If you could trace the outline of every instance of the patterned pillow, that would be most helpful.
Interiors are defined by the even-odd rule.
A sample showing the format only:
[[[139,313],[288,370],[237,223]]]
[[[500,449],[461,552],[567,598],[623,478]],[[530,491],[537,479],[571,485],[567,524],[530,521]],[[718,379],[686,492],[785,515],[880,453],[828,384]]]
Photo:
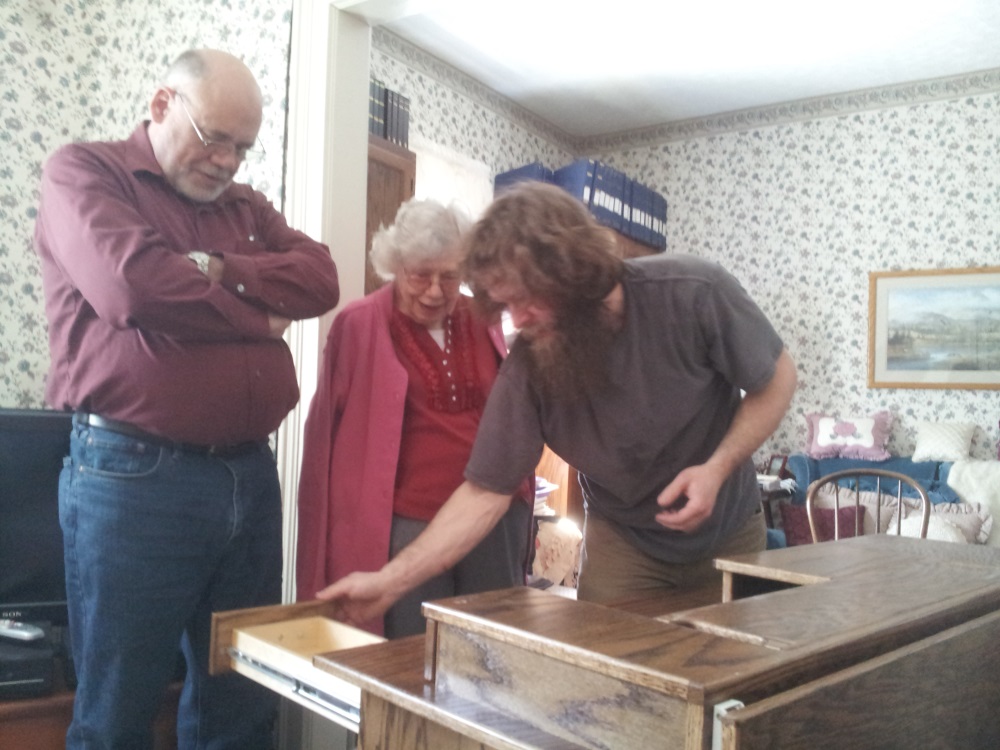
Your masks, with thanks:
[[[912,457],[913,461],[929,461],[952,462],[969,458],[972,440],[976,425],[972,423],[937,423],[924,421],[916,424],[916,445]]]
[[[807,414],[808,434],[808,447],[807,452],[812,458],[821,459],[839,457],[881,461],[892,457],[886,448],[892,422],[892,414],[887,411],[880,411],[868,417],[857,417],[841,419],[818,413]]]
[[[779,505],[787,546],[793,546],[813,543],[806,507],[802,504],[783,503]],[[813,512],[818,513],[817,523],[820,541],[827,541],[834,538],[834,509],[816,507]],[[855,520],[857,516],[857,508],[851,505],[841,507],[838,514],[841,538],[855,536]]]

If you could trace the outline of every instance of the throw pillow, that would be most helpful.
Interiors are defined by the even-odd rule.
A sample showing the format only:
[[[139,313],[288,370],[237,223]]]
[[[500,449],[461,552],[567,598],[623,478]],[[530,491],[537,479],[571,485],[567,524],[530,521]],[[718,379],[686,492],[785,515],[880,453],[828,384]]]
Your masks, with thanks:
[[[787,546],[793,546],[813,543],[806,507],[802,504],[783,503],[779,504]],[[814,508],[814,513],[817,513],[817,524],[820,541],[832,540],[835,534],[834,519],[835,510],[831,508]],[[855,536],[855,523],[857,516],[857,508],[853,506],[840,507],[838,516],[841,538]]]
[[[916,424],[916,445],[912,457],[912,461],[929,461],[952,462],[969,458],[972,440],[976,425],[972,423],[939,423],[922,421]]]
[[[962,534],[965,542],[973,544],[985,544],[989,539],[993,522],[992,514],[987,508],[979,503],[958,502],[960,503],[942,503],[931,506],[931,522],[929,526],[928,537],[932,526],[941,526],[934,518],[959,530]],[[903,527],[912,518],[917,518],[917,533],[919,533],[920,508],[919,503],[904,499]],[[896,518],[893,512],[888,529],[895,533]]]
[[[886,447],[892,422],[892,414],[887,411],[880,411],[868,417],[856,417],[841,419],[818,413],[807,414],[808,434],[808,453],[811,457],[819,459],[838,457],[882,461],[891,457]]]
[[[961,529],[941,516],[932,514],[929,521],[926,539],[933,540],[947,541],[957,543],[969,543]],[[921,522],[921,516],[918,512],[903,519],[900,525],[900,536],[918,538],[920,534]],[[887,531],[887,535],[896,535],[896,527],[894,522]]]

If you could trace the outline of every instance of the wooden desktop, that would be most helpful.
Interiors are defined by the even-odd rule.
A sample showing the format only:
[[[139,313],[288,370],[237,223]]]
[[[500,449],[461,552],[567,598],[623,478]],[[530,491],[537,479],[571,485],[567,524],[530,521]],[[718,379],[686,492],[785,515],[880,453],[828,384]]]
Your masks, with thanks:
[[[314,654],[310,669],[360,691],[360,748],[505,748],[711,748],[715,731],[720,748],[838,748],[847,746],[1000,747],[1000,688],[996,680],[1000,657],[1000,551],[984,547],[883,536],[872,536],[718,560],[726,581],[717,603],[705,607],[695,598],[677,606],[664,597],[617,608],[579,602],[526,587],[424,604],[429,623],[427,636]],[[230,666],[229,646],[244,614],[228,613],[216,644],[217,669]],[[255,613],[252,622],[296,617],[310,604]]]

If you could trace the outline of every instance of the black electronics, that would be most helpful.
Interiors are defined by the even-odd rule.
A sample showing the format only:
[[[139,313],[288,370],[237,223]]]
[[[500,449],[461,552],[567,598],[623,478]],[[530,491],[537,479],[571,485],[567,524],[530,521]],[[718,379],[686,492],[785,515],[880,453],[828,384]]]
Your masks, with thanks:
[[[0,409],[0,619],[9,619],[41,625],[46,631],[46,638],[28,642],[0,636],[0,697],[29,697],[51,691],[54,656],[70,666],[69,654],[62,644],[66,639],[68,616],[62,536],[58,513],[58,483],[64,459],[68,454],[72,419],[71,413],[45,410]]]
[[[34,641],[22,641],[0,636],[0,700],[43,696],[52,692],[56,652],[48,636]]]
[[[65,625],[68,621],[66,598],[62,534],[58,514],[58,482],[64,459],[68,455],[72,417],[71,413],[43,410],[0,409],[0,618]]]

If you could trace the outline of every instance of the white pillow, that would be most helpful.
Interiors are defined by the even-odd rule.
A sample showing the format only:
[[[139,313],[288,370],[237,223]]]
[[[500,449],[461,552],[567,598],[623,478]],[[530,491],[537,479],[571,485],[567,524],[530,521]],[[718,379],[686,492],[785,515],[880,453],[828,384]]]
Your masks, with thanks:
[[[939,503],[931,506],[931,517],[928,529],[928,538],[931,538],[931,531],[942,523],[957,529],[964,535],[964,541],[973,544],[985,544],[990,537],[993,522],[993,518],[988,508],[978,503]],[[904,498],[903,529],[907,528],[907,521],[916,518],[913,536],[918,536],[921,515],[919,502],[910,498]],[[896,517],[894,508],[887,529],[895,533]]]
[[[935,461],[952,462],[966,459],[970,456],[971,443],[976,425],[972,423],[952,423],[918,422],[916,426],[916,445],[912,457],[912,461]]]
[[[946,541],[960,543],[968,543],[964,533],[954,524],[937,515],[932,514],[929,520],[928,531],[925,539]],[[922,519],[919,512],[904,518],[900,525],[900,535],[906,537],[919,537]],[[886,533],[890,535],[896,535],[896,528],[894,520]]]

